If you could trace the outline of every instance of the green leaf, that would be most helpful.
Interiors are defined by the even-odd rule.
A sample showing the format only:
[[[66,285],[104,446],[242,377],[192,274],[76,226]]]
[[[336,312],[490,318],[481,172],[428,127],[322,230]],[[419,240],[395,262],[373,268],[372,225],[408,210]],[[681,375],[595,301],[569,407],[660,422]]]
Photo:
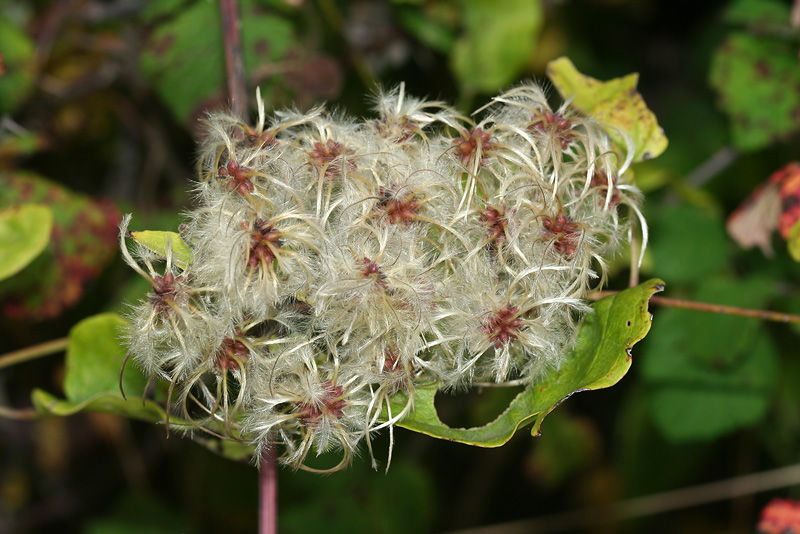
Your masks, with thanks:
[[[733,143],[739,148],[745,150],[758,150],[797,130],[800,125],[798,114],[800,107],[800,72],[797,68],[797,49],[790,40],[759,37],[742,31],[730,35],[713,55],[710,72],[710,84],[719,94],[719,103],[731,121]]]
[[[397,16],[399,21],[407,30],[418,38],[423,44],[440,53],[445,54],[449,54],[457,40],[454,31],[446,24],[433,17],[428,13],[424,13],[418,7],[405,7],[398,10]]]
[[[451,58],[451,66],[461,85],[476,91],[493,92],[513,81],[519,74],[535,50],[537,38],[543,23],[543,12],[540,0],[499,0],[492,2],[481,0],[462,0],[465,33],[455,44]]]
[[[399,426],[434,437],[485,447],[497,447],[507,442],[519,428],[533,422],[532,435],[538,435],[543,420],[557,405],[576,392],[610,387],[618,382],[629,369],[632,359],[630,352],[632,346],[646,335],[650,328],[651,316],[647,309],[649,297],[665,288],[661,280],[651,280],[641,285],[604,298],[593,305],[594,313],[586,317],[580,329],[575,348],[569,353],[560,369],[549,373],[528,387],[514,399],[504,413],[490,423],[482,427],[463,429],[451,428],[442,423],[436,412],[434,400],[437,390],[435,385],[416,389],[414,410],[409,417],[400,422]],[[405,404],[405,396],[399,393],[394,401],[393,412],[398,413]]]
[[[166,421],[166,413],[160,405],[150,400],[143,400],[139,397],[130,397],[126,400],[122,398],[118,391],[114,393],[101,393],[93,396],[81,402],[75,402],[58,398],[51,394],[40,389],[34,389],[32,393],[32,401],[35,408],[41,415],[70,416],[83,411],[91,411],[108,413],[152,423],[160,423]],[[180,420],[170,417],[171,424],[181,424]]]
[[[66,357],[66,369],[64,381],[64,391],[68,400],[75,402],[82,402],[99,394],[113,393],[121,397],[118,378],[127,352],[121,341],[120,337],[126,324],[125,320],[117,314],[105,313],[84,319],[72,328],[70,332]],[[128,391],[143,392],[147,379],[133,366],[127,366],[123,375],[123,387]]]
[[[726,22],[744,25],[760,32],[773,31],[779,28],[788,28],[790,23],[790,8],[788,4],[777,0],[733,0],[725,10],[724,16]]]
[[[627,150],[624,135],[634,143],[634,162],[650,159],[659,156],[667,147],[668,141],[654,114],[650,111],[640,93],[636,90],[638,82],[638,74],[636,73],[604,82],[580,73],[568,58],[562,57],[548,63],[547,74],[563,98],[571,101],[573,106],[585,114],[609,126],[606,131],[623,152]]]
[[[35,259],[45,248],[50,240],[53,218],[52,211],[47,206],[28,204],[15,209],[10,209],[0,212],[0,280],[6,279],[20,271]]]
[[[800,221],[793,226],[791,230],[790,235],[787,241],[788,250],[792,258],[796,261],[800,262]]]
[[[166,258],[170,250],[174,262],[180,267],[185,268],[192,264],[193,260],[193,253],[191,248],[182,238],[179,233],[162,231],[131,231],[130,234],[133,240],[159,255]]]
[[[765,416],[773,395],[778,376],[778,361],[775,348],[763,325],[753,319],[672,309],[660,313],[658,326],[648,339],[648,350],[640,368],[647,390],[647,404],[657,426],[666,437],[677,442],[713,439],[739,428],[758,423]],[[693,296],[693,300],[720,303],[751,308],[762,308],[774,290],[774,282],[763,278],[735,279],[717,277],[708,279]]]

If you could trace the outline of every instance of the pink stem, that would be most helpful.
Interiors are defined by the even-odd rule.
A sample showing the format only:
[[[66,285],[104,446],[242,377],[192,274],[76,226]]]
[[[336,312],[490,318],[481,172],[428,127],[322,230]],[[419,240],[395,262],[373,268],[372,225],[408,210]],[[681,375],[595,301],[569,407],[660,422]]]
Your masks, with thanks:
[[[225,59],[227,74],[227,89],[233,114],[246,121],[247,106],[246,81],[243,59],[240,28],[241,24],[238,11],[237,0],[220,0],[220,5],[225,53]]]
[[[259,534],[276,534],[277,530],[277,472],[274,446],[271,446],[264,449],[262,455],[259,473],[259,490],[260,494],[259,513]]]

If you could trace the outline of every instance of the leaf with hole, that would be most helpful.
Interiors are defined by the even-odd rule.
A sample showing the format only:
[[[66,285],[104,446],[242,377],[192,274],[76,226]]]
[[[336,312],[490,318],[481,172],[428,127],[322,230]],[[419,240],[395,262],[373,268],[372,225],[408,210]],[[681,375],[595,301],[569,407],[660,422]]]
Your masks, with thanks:
[[[551,371],[529,386],[515,398],[502,414],[485,426],[466,429],[448,427],[440,420],[435,407],[436,385],[418,388],[415,392],[413,412],[397,425],[433,437],[484,447],[497,447],[507,442],[520,427],[533,423],[532,434],[538,435],[544,418],[563,401],[574,393],[610,387],[618,382],[626,373],[632,362],[631,347],[646,335],[650,328],[652,317],[648,310],[648,301],[653,294],[664,289],[663,281],[655,279],[606,297],[593,304],[594,312],[586,317],[580,329],[575,347],[570,351],[560,369]],[[392,412],[397,413],[404,408],[407,397],[400,392],[393,400]]]

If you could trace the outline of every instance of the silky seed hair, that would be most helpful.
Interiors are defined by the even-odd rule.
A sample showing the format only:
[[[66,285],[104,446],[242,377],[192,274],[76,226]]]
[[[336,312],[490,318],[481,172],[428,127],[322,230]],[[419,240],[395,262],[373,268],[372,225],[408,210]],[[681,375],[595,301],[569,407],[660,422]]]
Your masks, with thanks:
[[[281,111],[269,119],[259,93],[257,122],[252,125],[226,113],[209,114],[204,120],[194,204],[181,233],[194,255],[190,265],[177,264],[170,241],[160,255],[127,240],[130,215],[120,225],[123,259],[154,287],[146,300],[131,309],[127,339],[134,362],[149,376],[168,382],[170,411],[185,420],[187,432],[201,431],[255,445],[257,462],[265,448],[278,447],[281,462],[302,469],[309,453],[342,452],[333,470],[348,466],[363,439],[374,464],[371,434],[392,427],[413,411],[416,387],[433,384],[445,389],[463,389],[475,384],[527,384],[558,370],[574,343],[581,318],[591,311],[584,298],[605,283],[607,262],[630,240],[635,219],[646,244],[647,230],[639,209],[640,193],[625,180],[635,147],[614,145],[603,126],[565,103],[554,111],[539,85],[527,84],[513,88],[467,118],[444,104],[408,96],[403,85],[375,95],[375,117],[361,121],[318,107],[309,112]],[[404,398],[400,409],[390,399]]]

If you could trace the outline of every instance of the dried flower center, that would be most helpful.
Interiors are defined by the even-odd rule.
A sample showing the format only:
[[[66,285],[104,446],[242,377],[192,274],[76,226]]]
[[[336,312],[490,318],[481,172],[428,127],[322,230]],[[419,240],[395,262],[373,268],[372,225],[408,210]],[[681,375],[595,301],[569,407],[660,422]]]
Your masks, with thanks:
[[[161,314],[169,313],[176,301],[184,296],[183,291],[181,287],[185,281],[183,275],[176,277],[172,272],[168,272],[163,276],[154,275],[152,287],[155,293],[148,293],[147,297],[157,312]]]
[[[572,221],[562,213],[560,212],[553,218],[544,215],[542,222],[544,229],[544,235],[549,239],[554,239],[554,248],[568,259],[573,258],[576,252],[581,232],[581,228],[579,224]]]
[[[403,196],[399,194],[400,188],[396,183],[388,188],[381,186],[379,192],[379,199],[374,208],[375,212],[381,216],[391,224],[402,224],[407,225],[414,221],[418,215],[418,211],[421,205],[421,199],[411,191]]]
[[[491,343],[498,349],[509,343],[514,341],[519,335],[519,331],[523,324],[522,318],[518,316],[519,308],[506,303],[504,307],[488,316],[482,324],[482,331],[488,335]]]
[[[343,410],[348,402],[342,398],[343,392],[343,387],[335,385],[330,381],[326,381],[322,386],[320,393],[316,399],[298,405],[298,411],[301,421],[307,425],[316,423],[321,416],[325,415],[332,418],[338,418],[342,416]]]
[[[381,270],[377,262],[371,260],[367,257],[364,257],[358,262],[361,267],[360,272],[364,278],[372,278],[381,289],[388,289],[388,285],[386,281],[387,277]]]
[[[416,129],[415,125],[409,121],[406,117],[390,118],[392,117],[384,117],[374,122],[376,128],[379,135],[383,138],[398,144],[402,144],[412,138]]]
[[[223,179],[227,179],[227,189],[230,191],[235,191],[244,196],[254,191],[254,185],[247,174],[251,172],[249,168],[240,166],[238,162],[231,160],[224,166],[218,168],[218,175]]]
[[[250,237],[250,248],[248,258],[248,265],[252,268],[256,268],[261,265],[270,265],[277,255],[277,249],[282,248],[283,242],[280,238],[283,233],[272,226],[271,222],[256,218],[253,222]]]
[[[456,148],[456,152],[462,164],[466,166],[476,157],[479,146],[482,154],[480,164],[484,166],[486,159],[486,152],[493,149],[494,147],[490,140],[490,133],[479,128],[476,128],[472,130],[463,132],[461,137],[453,140],[452,145]]]
[[[596,169],[593,175],[590,183],[590,187],[596,187],[601,196],[601,205],[605,205],[605,200],[608,194],[609,182],[607,173],[601,169]],[[612,189],[611,198],[609,202],[609,207],[615,207],[619,204],[620,198],[619,191],[616,186],[617,180],[614,176],[610,182],[610,185]]]
[[[352,157],[354,153],[353,149],[346,148],[343,144],[332,139],[328,139],[326,143],[318,142],[314,142],[314,149],[307,153],[314,164],[325,169],[325,177],[329,179],[334,179],[336,175],[340,174],[346,169],[354,170],[356,166]]]
[[[485,210],[480,215],[480,219],[487,227],[491,243],[495,246],[505,241],[508,224],[508,218],[505,214],[505,210],[501,207],[497,208],[488,205]]]
[[[238,370],[241,364],[245,363],[249,357],[249,350],[243,342],[234,338],[226,338],[218,348],[213,356],[214,360],[214,364],[217,369],[221,371],[227,371]]]
[[[559,113],[554,113],[548,110],[544,112],[533,116],[528,126],[528,130],[537,131],[549,135],[558,142],[562,150],[566,150],[571,141],[577,136],[572,130],[572,122]]]

